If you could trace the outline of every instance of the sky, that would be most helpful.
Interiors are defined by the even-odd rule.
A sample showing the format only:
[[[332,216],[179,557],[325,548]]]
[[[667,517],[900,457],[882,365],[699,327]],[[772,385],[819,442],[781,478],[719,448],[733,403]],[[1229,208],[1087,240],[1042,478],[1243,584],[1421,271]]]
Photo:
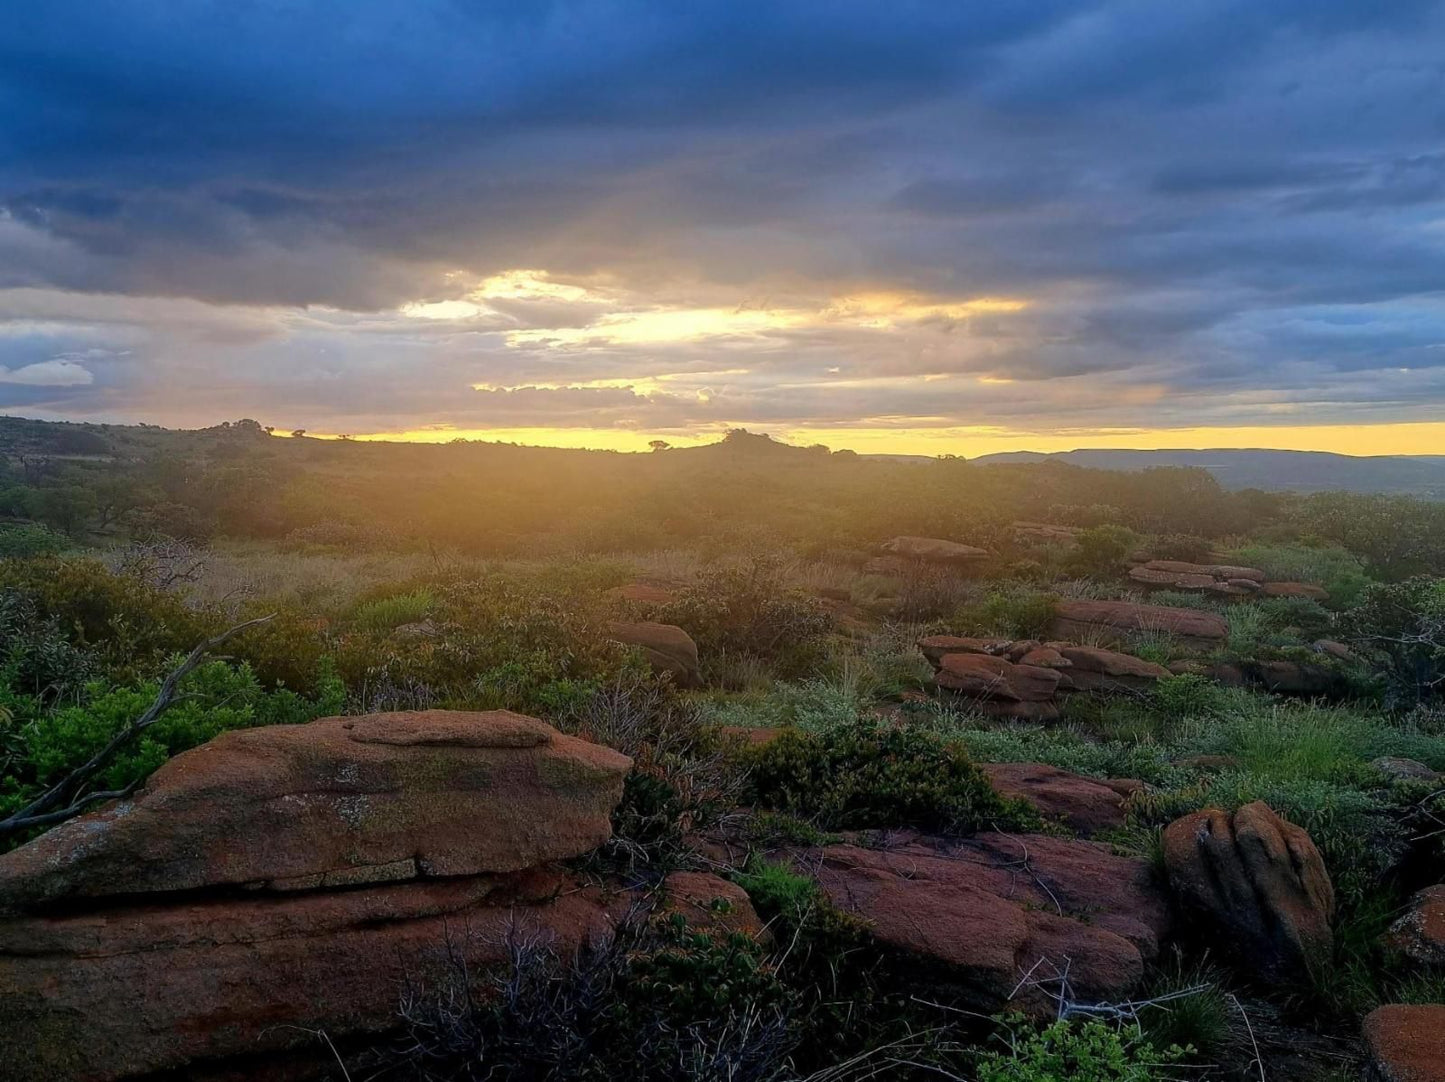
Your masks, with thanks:
[[[463,437],[628,450],[711,441],[732,426],[857,451],[930,454],[1083,447],[1269,447],[1445,455],[1445,0],[1114,0],[549,2],[545,0],[48,0],[9,9],[0,25],[0,413],[192,427],[248,416],[284,431],[433,440]]]

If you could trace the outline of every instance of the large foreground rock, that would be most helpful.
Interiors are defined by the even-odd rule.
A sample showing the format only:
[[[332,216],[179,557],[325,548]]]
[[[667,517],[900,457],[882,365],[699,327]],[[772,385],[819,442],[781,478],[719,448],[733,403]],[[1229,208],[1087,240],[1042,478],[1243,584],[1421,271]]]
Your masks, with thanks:
[[[677,686],[691,688],[701,686],[700,660],[696,643],[683,628],[673,625],[646,621],[642,622],[613,622],[609,624],[610,636],[620,644],[638,647],[656,672],[671,674]]]
[[[1067,600],[1057,603],[1051,633],[1057,639],[1084,640],[1094,638],[1116,643],[1140,633],[1167,633],[1185,645],[1206,651],[1224,644],[1228,636],[1228,625],[1222,616],[1205,611],[1116,601]]]
[[[1323,860],[1306,831],[1280,817],[1261,801],[1240,807],[1233,815],[1212,807],[1172,822],[1163,832],[1163,856],[1170,883],[1180,903],[1213,938],[1218,954],[1232,959],[1252,974],[1277,983],[1297,980],[1330,955],[1335,907],[1334,891]]]
[[[98,1082],[193,1065],[197,1061],[307,1048],[321,1029],[334,1039],[393,1028],[399,997],[407,984],[434,989],[463,964],[471,969],[506,961],[509,937],[544,939],[565,952],[609,931],[615,918],[602,898],[555,874],[525,872],[503,877],[488,876],[382,885],[362,890],[204,899],[174,904],[146,904],[71,916],[37,917],[0,925],[0,1076],[11,1082]]]
[[[111,1080],[170,1069],[188,1074],[195,1061],[301,1049],[320,1031],[337,1040],[392,1028],[404,979],[433,989],[460,963],[471,969],[507,959],[508,936],[540,937],[567,951],[610,929],[618,906],[548,863],[584,854],[606,840],[630,760],[612,750],[562,735],[536,719],[506,712],[431,711],[341,718],[227,733],[166,763],[136,797],[59,827],[0,859],[0,1072],[7,1082]]]
[[[1363,1029],[1372,1078],[1378,1082],[1445,1082],[1445,1004],[1391,1005],[1378,1008],[1364,1019]]]
[[[509,712],[425,711],[328,718],[301,725],[264,727],[228,732],[163,764],[136,797],[67,823],[0,858],[0,911],[33,908],[41,902],[231,886],[302,889],[416,878],[511,872],[589,851],[610,837],[610,818],[631,760],[607,748],[561,734],[541,721]]]
[[[930,979],[945,982],[983,1013],[1014,1007],[1045,1017],[1058,1006],[1049,996],[1065,972],[1075,996],[1090,1001],[1119,1001],[1135,986],[1168,930],[1168,907],[1142,862],[1116,856],[1095,843],[1038,835],[983,834],[960,843],[900,834],[886,849],[843,844],[793,852],[793,866],[815,878],[836,906],[863,919],[881,944],[900,953]]]

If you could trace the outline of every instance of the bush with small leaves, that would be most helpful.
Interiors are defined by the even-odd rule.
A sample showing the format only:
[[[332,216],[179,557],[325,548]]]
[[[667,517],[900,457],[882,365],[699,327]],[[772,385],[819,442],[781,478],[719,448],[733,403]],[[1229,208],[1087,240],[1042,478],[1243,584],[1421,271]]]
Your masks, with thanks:
[[[1131,1028],[1117,1028],[1101,1021],[1076,1022],[1060,1019],[1039,1030],[1028,1025],[1020,1015],[1004,1019],[1003,1050],[986,1052],[977,1059],[977,1082],[1155,1082],[1161,1069],[1184,1061],[1191,1050],[1173,1046],[1161,1051]]]
[[[765,807],[810,818],[826,829],[882,828],[904,826],[963,835],[991,827],[1014,828],[1037,826],[1037,815],[1025,802],[1001,798],[961,746],[922,729],[892,726],[867,717],[856,722],[818,731],[787,730],[752,753],[751,783],[756,801]]]

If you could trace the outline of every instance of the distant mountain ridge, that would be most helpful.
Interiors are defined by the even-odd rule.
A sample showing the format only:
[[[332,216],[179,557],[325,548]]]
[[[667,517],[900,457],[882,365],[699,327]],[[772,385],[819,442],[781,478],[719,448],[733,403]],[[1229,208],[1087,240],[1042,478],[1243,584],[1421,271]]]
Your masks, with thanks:
[[[1081,449],[1066,452],[1048,453],[1025,451],[984,455],[970,461],[981,465],[1059,462],[1082,467],[1130,471],[1158,467],[1200,467],[1208,470],[1228,489],[1254,488],[1305,492],[1331,490],[1398,493],[1445,500],[1445,455],[1397,456],[1352,456],[1329,452],[1258,449],[1187,449],[1171,450]]]

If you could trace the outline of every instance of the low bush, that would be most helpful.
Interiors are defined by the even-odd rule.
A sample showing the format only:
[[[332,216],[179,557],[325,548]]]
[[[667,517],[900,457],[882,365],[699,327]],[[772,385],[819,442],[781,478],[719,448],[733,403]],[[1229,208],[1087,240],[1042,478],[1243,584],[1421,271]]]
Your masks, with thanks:
[[[1341,618],[1342,631],[1346,640],[1374,662],[1386,677],[1392,702],[1396,705],[1411,705],[1445,694],[1445,579],[1420,577],[1398,583],[1373,585],[1364,591],[1359,604]]]
[[[511,940],[509,965],[477,977],[458,962],[439,987],[409,987],[402,1000],[403,1038],[375,1078],[421,1077],[438,1082],[473,1082],[501,1078],[539,1082],[610,1082],[621,1077],[641,1082],[713,1082],[721,1077],[742,1082],[771,1082],[784,1077],[796,1038],[788,1013],[792,998],[757,943],[740,934],[722,938],[688,930],[680,917],[647,922],[635,917],[623,921],[612,936],[569,957],[545,943]]]
[[[1092,1020],[1077,1022],[1060,1019],[1040,1029],[1028,1025],[1020,1015],[1006,1019],[1002,1039],[1005,1049],[983,1053],[977,1060],[977,1082],[1152,1082],[1161,1077],[1161,1069],[1185,1062],[1192,1049],[1176,1047],[1158,1049],[1135,1030]]]
[[[39,523],[24,523],[0,527],[0,558],[25,558],[57,555],[72,547],[73,543],[67,536]]]
[[[814,600],[801,594],[787,583],[784,558],[775,554],[755,554],[704,569],[673,603],[663,607],[657,619],[683,627],[696,640],[705,669],[715,658],[738,655],[763,659],[777,676],[788,678],[807,674],[822,661],[824,640],[832,628],[832,616]]]
[[[1058,598],[1056,593],[1018,584],[989,590],[981,600],[960,610],[955,617],[956,630],[961,634],[995,635],[1013,638],[1046,638]]]
[[[1037,815],[1026,803],[1000,798],[960,745],[918,728],[901,728],[866,719],[814,732],[787,730],[752,754],[751,783],[756,801],[766,807],[811,818],[826,829],[876,828],[906,826],[962,835],[987,827],[1025,828],[1039,825]]]
[[[1125,527],[1116,525],[1096,525],[1080,531],[1075,536],[1076,544],[1071,554],[1070,565],[1075,574],[1108,576],[1119,573],[1123,568],[1131,551],[1136,547],[1139,539],[1133,531]]]

